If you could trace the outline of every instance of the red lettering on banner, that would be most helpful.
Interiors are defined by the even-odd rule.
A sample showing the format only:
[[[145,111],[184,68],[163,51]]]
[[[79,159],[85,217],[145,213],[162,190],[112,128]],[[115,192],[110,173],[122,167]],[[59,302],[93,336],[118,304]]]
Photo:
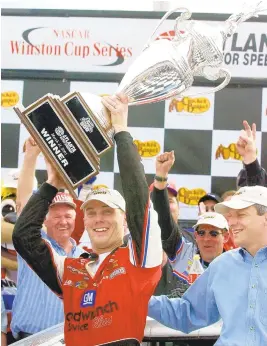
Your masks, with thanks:
[[[57,38],[70,39],[87,39],[87,41],[90,37],[90,35],[89,30],[85,30],[69,29],[63,29],[59,30],[57,29],[53,29],[53,31],[55,35]]]
[[[12,54],[17,53],[15,54],[19,54],[19,49],[18,42],[16,41],[10,41],[11,45],[11,50]]]
[[[132,55],[132,48],[131,47],[127,49],[128,55],[128,57],[131,57]]]
[[[61,46],[59,45],[47,45],[43,43],[44,44],[38,45],[33,45],[25,44],[24,42],[14,41],[10,41],[11,48],[11,52],[12,54],[23,55],[42,55],[53,56],[57,56],[61,55]]]
[[[99,42],[95,42],[92,46],[75,44],[73,41],[68,41],[64,43],[55,45],[56,44],[50,44],[42,43],[34,45],[28,44],[23,41],[10,40],[10,46],[11,54],[16,55],[35,55],[52,56],[58,56],[77,57],[86,58],[90,56],[109,57],[121,57],[126,58],[132,56],[132,47],[120,47],[118,43],[114,46],[107,44],[103,44]],[[55,34],[59,35],[58,31],[54,30]]]
[[[64,51],[65,55],[70,56],[71,56],[73,51],[72,52],[73,43],[71,42],[67,42],[64,47]]]
[[[101,54],[100,50],[98,46],[101,44],[99,43],[95,43],[94,46],[95,51],[94,51],[93,55],[95,56],[99,56]],[[95,52],[96,50],[96,54]]]
[[[132,55],[132,49],[131,47],[125,48],[127,47],[121,47],[117,44],[116,46],[107,45],[109,46],[103,45],[99,42],[96,42],[93,46],[94,50],[93,51],[93,55],[95,56],[99,56],[108,57],[115,56],[120,57],[118,56],[127,57],[131,57]]]

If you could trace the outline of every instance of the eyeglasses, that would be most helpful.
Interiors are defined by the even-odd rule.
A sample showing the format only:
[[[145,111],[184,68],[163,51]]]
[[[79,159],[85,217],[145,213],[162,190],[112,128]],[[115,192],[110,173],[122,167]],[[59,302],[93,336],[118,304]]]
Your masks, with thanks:
[[[206,230],[196,230],[196,232],[200,237],[204,237],[207,232],[211,237],[215,238],[219,235],[223,233],[216,230],[204,231]]]

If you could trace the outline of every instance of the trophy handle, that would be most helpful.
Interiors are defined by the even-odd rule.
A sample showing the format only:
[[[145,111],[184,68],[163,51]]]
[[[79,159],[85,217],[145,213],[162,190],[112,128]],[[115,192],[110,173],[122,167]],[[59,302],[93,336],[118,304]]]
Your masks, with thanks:
[[[231,79],[231,75],[229,71],[227,69],[223,68],[222,68],[215,74],[211,74],[205,73],[204,68],[202,71],[201,75],[206,78],[210,80],[216,80],[219,78],[225,77],[225,78],[221,84],[216,87],[212,88],[207,91],[205,91],[205,95],[206,94],[214,93],[221,90],[226,87],[229,83]],[[184,96],[193,97],[191,96],[203,95],[203,91],[202,93],[187,94]]]
[[[242,9],[238,12],[231,15],[225,22],[227,26],[226,33],[228,37],[233,35],[236,30],[238,25],[241,23],[246,21],[252,17],[258,17],[259,13],[267,10],[267,2],[266,5],[264,1],[257,1],[257,4],[255,0],[254,1],[254,3],[247,3],[243,4]]]
[[[159,23],[156,27],[154,31],[150,37],[143,50],[144,50],[149,47],[152,42],[154,41],[154,37],[158,29],[162,24],[172,13],[177,12],[182,12],[180,16],[176,19],[175,32],[177,32],[177,28],[178,22],[181,22],[181,20],[188,20],[191,16],[192,13],[186,8],[184,7],[179,7],[168,11],[162,18]]]

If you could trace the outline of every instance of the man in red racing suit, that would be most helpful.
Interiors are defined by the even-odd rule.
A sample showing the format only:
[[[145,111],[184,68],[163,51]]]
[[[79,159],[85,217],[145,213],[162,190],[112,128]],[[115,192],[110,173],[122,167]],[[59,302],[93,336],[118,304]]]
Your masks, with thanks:
[[[90,192],[83,205],[85,226],[92,242],[92,253],[85,253],[79,258],[68,258],[57,254],[45,239],[41,239],[40,230],[51,203],[59,188],[63,186],[60,178],[52,166],[47,162],[48,179],[31,198],[21,214],[15,226],[13,237],[14,246],[17,251],[47,285],[54,292],[64,300],[65,325],[64,330],[66,346],[121,345],[140,345],[143,337],[146,320],[148,302],[160,278],[162,257],[161,233],[158,225],[156,213],[149,198],[149,191],[140,157],[127,128],[128,102],[126,97],[121,94],[115,96],[102,98],[103,104],[110,110],[112,124],[115,130],[115,139],[122,186],[125,199],[116,191],[104,188]],[[123,244],[125,210],[130,237],[127,245]],[[59,218],[54,221],[62,231],[66,231],[68,227],[67,223],[62,225]]]

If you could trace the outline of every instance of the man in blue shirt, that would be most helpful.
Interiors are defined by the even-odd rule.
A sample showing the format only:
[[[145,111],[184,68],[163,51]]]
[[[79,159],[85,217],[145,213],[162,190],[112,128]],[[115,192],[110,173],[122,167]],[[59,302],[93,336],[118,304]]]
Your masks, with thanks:
[[[220,203],[215,206],[215,211],[224,215],[227,219],[234,236],[234,241],[239,248],[226,252],[212,261],[208,268],[194,283],[181,298],[168,299],[166,296],[152,297],[149,304],[149,316],[169,327],[186,333],[213,324],[221,318],[223,322],[222,332],[215,346],[262,346],[267,345],[267,188],[259,186],[243,187],[228,201]]]
[[[1,344],[2,346],[6,346],[7,344],[7,340],[6,336],[7,330],[7,315],[4,302],[3,300],[3,296],[1,294]]]
[[[12,309],[12,316],[11,329],[15,338],[21,339],[55,325],[64,321],[63,304],[61,299],[49,289],[23,259],[18,254],[18,280],[17,293],[15,297]],[[52,248],[60,255],[70,257],[79,257],[84,251],[76,246],[75,241],[70,237],[75,227],[76,206],[70,195],[60,191],[55,197],[50,207],[44,223],[46,227],[46,232],[42,231],[42,237],[50,241]]]

